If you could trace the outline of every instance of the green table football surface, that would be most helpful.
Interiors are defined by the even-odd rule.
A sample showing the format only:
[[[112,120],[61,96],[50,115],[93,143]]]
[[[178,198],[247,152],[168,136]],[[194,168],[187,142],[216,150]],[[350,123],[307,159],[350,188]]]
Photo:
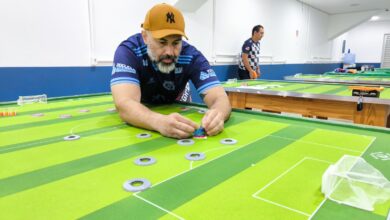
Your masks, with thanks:
[[[349,89],[349,85],[338,83],[337,84],[333,83],[326,84],[313,82],[313,83],[306,82],[286,81],[264,80],[241,80],[234,83],[225,83],[222,85],[226,88],[246,88],[264,90],[268,90],[278,92],[288,92],[303,93],[323,95],[348,96],[352,96],[352,90]],[[390,86],[383,86],[384,90],[380,94],[380,99],[390,99]]]
[[[375,68],[375,71],[379,71],[386,72],[390,73],[390,68]]]
[[[233,111],[222,133],[206,139],[194,139],[195,143],[189,146],[180,146],[175,139],[163,137],[157,133],[130,126],[122,122],[117,113],[106,110],[114,107],[111,96],[105,95],[51,101],[47,104],[33,104],[20,107],[4,106],[0,108],[15,108],[18,116],[0,117],[0,219],[284,219],[385,219],[389,211],[390,201],[376,205],[374,211],[370,212],[326,200],[321,192],[321,178],[325,170],[345,155],[361,156],[390,179],[390,130],[333,123],[244,111]],[[175,104],[173,105],[150,107],[155,111],[165,114],[177,112],[199,123],[204,115],[197,111],[204,106]],[[123,183],[134,178],[145,178],[151,182],[151,188],[135,193],[126,191],[122,188]],[[135,165],[134,160],[147,156],[154,157],[158,162],[148,166]],[[184,157],[189,152],[201,152],[207,156],[203,161],[189,161]],[[224,145],[219,142],[226,137],[237,140],[236,144]],[[79,140],[65,141],[64,137],[69,135],[81,135]],[[151,134],[150,138],[136,138],[139,133]],[[64,114],[71,114],[71,118],[59,118]],[[36,113],[43,113],[43,117],[32,117]],[[330,90],[325,86],[323,91]]]
[[[380,70],[377,69],[376,71],[358,71],[355,73],[354,74],[346,72],[325,72],[324,75],[342,76],[348,77],[352,77],[361,76],[377,78],[384,77],[390,77],[390,71]]]
[[[286,79],[300,80],[304,81],[317,80],[326,82],[327,81],[331,82],[336,80],[341,81],[346,83],[351,82],[357,82],[355,81],[364,82],[377,84],[379,83],[390,84],[390,71],[386,72],[387,71],[376,71],[370,72],[366,71],[361,73],[356,74],[344,73],[339,73],[329,72],[322,74],[296,74],[292,76],[287,77]]]

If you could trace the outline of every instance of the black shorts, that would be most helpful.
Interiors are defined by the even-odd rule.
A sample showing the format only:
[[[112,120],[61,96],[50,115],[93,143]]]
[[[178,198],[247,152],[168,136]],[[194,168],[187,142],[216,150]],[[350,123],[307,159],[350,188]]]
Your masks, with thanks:
[[[240,80],[249,79],[250,79],[250,76],[249,71],[240,69],[239,67],[238,70],[238,76]]]

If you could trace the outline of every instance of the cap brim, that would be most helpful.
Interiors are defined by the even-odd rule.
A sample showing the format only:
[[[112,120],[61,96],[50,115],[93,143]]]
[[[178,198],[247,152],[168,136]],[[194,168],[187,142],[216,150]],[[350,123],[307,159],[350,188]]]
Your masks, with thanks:
[[[174,29],[166,29],[162,30],[150,31],[153,37],[153,38],[157,38],[158,39],[163,38],[170,35],[180,35],[184,37],[188,40],[188,38],[185,34],[184,32]]]

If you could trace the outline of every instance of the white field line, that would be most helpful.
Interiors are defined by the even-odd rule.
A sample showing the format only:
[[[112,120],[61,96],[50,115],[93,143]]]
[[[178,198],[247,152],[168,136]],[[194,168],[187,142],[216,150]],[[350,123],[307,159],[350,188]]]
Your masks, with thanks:
[[[325,197],[324,199],[313,213],[310,215],[309,220],[311,220],[314,215],[315,215],[325,202],[327,200]],[[366,148],[362,153],[361,151],[360,157],[365,153],[374,142],[376,139],[376,138],[375,136],[367,146]],[[334,189],[336,189],[338,185],[339,185],[341,181],[339,181],[335,187]]]
[[[285,175],[298,166],[303,162],[306,160],[312,160],[321,162],[329,164],[332,164],[332,162],[319,159],[310,157],[304,157],[304,158],[295,164],[275,178],[251,196],[257,199],[262,200],[269,203],[286,209],[309,217],[311,216],[310,214],[293,208],[280,204],[258,196],[258,194],[267,188]],[[322,200],[322,202],[321,205],[323,202]]]
[[[140,196],[135,193],[133,195],[139,199],[159,209],[167,213],[168,214],[173,216],[177,218],[177,219],[184,220],[186,220],[182,217],[181,217],[174,213],[154,203]]]

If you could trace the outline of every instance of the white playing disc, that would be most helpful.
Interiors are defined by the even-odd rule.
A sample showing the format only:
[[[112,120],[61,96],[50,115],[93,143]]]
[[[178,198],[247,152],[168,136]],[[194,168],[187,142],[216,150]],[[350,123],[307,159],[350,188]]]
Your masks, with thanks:
[[[73,116],[69,114],[63,114],[59,116],[59,118],[64,119],[70,118]]]
[[[139,138],[147,138],[151,137],[151,134],[147,133],[139,133],[141,134],[137,134],[136,137]]]
[[[197,113],[204,114],[206,113],[206,110],[202,109],[201,109],[197,111],[199,112]]]
[[[185,158],[191,161],[197,161],[205,159],[206,155],[204,153],[196,152],[192,152],[187,154],[186,153]]]
[[[136,165],[145,166],[151,165],[155,163],[156,163],[157,160],[155,158],[151,157],[140,157],[136,159],[135,158],[134,162]]]
[[[221,142],[219,143],[227,145],[232,145],[237,143],[237,140],[230,138],[225,138],[219,141]]]
[[[117,111],[116,108],[111,108],[107,109],[107,111],[112,113]]]
[[[123,183],[123,187],[126,191],[135,192],[142,191],[150,187],[151,187],[151,183],[147,179],[141,178],[137,178],[129,180],[128,180]]]
[[[71,135],[64,137],[64,140],[67,141],[77,140],[81,138],[80,137],[79,135]]]
[[[195,142],[194,140],[190,139],[180,139],[182,140],[178,140],[177,143],[178,144],[184,146],[189,146],[194,144]]]
[[[35,113],[30,116],[34,117],[40,117],[44,116],[44,113]]]

